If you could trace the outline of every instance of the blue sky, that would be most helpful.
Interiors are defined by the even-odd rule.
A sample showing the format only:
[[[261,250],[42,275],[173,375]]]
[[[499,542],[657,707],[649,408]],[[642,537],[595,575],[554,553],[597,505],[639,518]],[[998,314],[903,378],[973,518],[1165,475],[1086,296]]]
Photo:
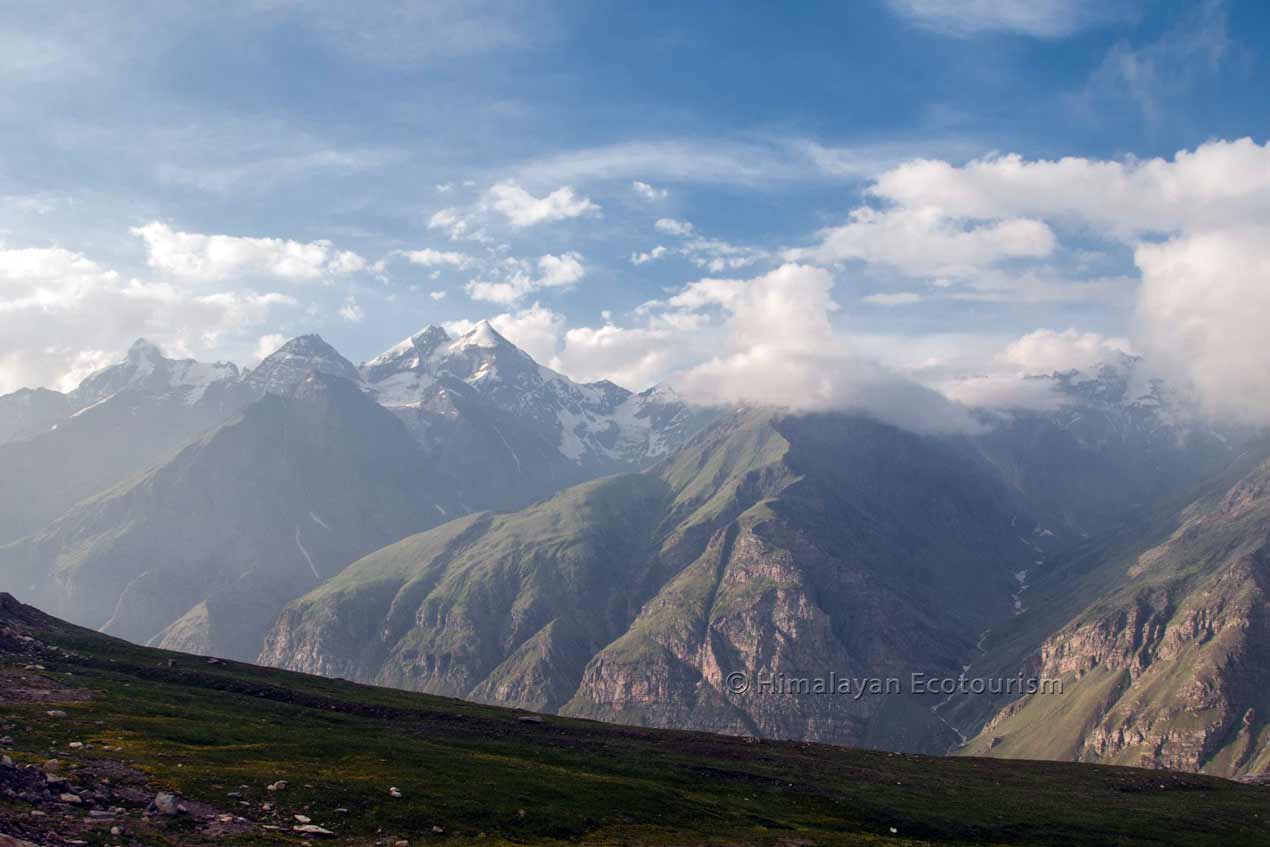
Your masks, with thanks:
[[[1182,190],[1202,201],[1211,179],[1227,180],[1217,218],[1264,207],[1240,187],[1262,175],[1270,115],[1265,108],[1270,13],[1262,2],[857,0],[849,3],[363,3],[262,0],[227,4],[165,3],[0,3],[0,331],[0,391],[27,384],[65,385],[146,334],[173,351],[250,363],[282,337],[315,330],[358,361],[427,324],[489,319],[538,357],[581,379],[611,376],[640,388],[711,359],[785,343],[746,329],[739,285],[793,264],[831,275],[771,284],[801,304],[788,317],[817,324],[818,346],[850,347],[851,362],[879,362],[929,385],[1085,360],[1108,349],[1152,350],[1179,286],[1200,297],[1207,282],[1153,278],[1146,264],[1153,243],[1192,247],[1210,220],[1152,214]],[[1033,173],[989,203],[966,200],[966,187],[1009,176],[1008,154],[1024,165],[1075,156],[1091,175],[1083,204],[1042,202],[1068,177]],[[1211,349],[1227,325],[1201,326],[1189,359],[1231,368],[1234,353]],[[1123,229],[1100,218],[1098,207],[1117,203],[1117,177],[1139,186],[1139,203],[1123,207]],[[915,159],[946,164],[949,185],[925,191]],[[1176,152],[1188,151],[1212,169],[1186,177]],[[1041,199],[1012,207],[1009,197],[1031,192]],[[774,316],[770,332],[800,333]],[[1246,137],[1252,149],[1219,147]]]

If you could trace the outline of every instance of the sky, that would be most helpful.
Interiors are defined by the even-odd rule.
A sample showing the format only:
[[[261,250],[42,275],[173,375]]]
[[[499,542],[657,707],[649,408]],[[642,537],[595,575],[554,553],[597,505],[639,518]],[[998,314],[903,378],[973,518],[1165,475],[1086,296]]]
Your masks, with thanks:
[[[1270,423],[1270,354],[1258,351],[1270,300],[1269,10],[1263,2],[1132,0],[854,0],[850,3],[370,2],[351,4],[285,0],[108,3],[0,2],[0,393],[31,385],[67,389],[144,335],[173,354],[253,364],[291,336],[314,331],[359,362],[432,323],[459,331],[484,318],[540,361],[578,380],[610,379],[637,390],[665,381],[712,400],[761,400],[816,408],[875,404],[892,416],[961,425],[960,405],[1038,404],[1024,375],[1091,365],[1120,351],[1137,353],[1217,416]]]

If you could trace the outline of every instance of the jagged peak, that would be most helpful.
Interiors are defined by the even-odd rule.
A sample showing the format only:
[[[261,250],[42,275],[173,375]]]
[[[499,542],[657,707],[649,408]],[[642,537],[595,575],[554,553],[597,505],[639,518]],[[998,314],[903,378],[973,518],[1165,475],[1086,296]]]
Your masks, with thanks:
[[[134,360],[141,358],[164,358],[161,348],[144,338],[137,338],[130,346],[126,355],[127,359]]]
[[[458,337],[452,345],[451,349],[463,349],[469,347],[494,348],[516,346],[498,332],[488,320],[482,319],[476,323],[472,329]]]

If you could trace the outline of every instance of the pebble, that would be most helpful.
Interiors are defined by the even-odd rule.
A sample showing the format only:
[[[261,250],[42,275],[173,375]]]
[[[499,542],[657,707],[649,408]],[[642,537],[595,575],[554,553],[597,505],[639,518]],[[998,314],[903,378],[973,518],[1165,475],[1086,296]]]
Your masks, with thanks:
[[[279,780],[267,786],[267,790],[272,791],[277,791],[286,790],[288,783],[284,780]]]
[[[389,788],[389,795],[394,798],[401,798],[402,794],[398,788],[394,786]]]
[[[335,833],[320,826],[309,824],[292,826],[292,830],[303,834],[327,836],[333,836]]]
[[[53,718],[63,718],[67,717],[67,712],[60,710],[48,710],[46,713],[48,717]]]
[[[296,821],[301,824],[307,824],[311,822],[311,818],[307,816],[299,814],[292,815]]]

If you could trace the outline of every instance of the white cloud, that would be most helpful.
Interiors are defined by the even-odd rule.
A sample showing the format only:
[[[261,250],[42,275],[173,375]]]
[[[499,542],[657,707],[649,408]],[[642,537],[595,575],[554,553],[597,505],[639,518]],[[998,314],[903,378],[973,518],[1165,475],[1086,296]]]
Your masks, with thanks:
[[[1014,154],[978,159],[961,166],[930,160],[908,162],[880,176],[868,193],[892,205],[887,211],[865,216],[870,224],[878,216],[935,208],[938,221],[978,222],[967,233],[990,226],[985,243],[964,243],[956,231],[914,240],[910,255],[902,255],[901,242],[882,230],[832,231],[819,248],[796,254],[824,260],[853,255],[898,267],[906,273],[956,274],[961,267],[981,266],[974,275],[947,289],[944,296],[996,301],[1051,302],[1072,297],[1114,306],[1120,298],[1136,298],[1130,339],[1106,339],[1078,332],[1039,333],[1021,340],[1012,354],[1018,367],[1088,362],[1112,348],[1132,344],[1156,370],[1190,391],[1209,413],[1248,422],[1270,423],[1270,357],[1261,356],[1260,325],[1270,308],[1265,281],[1270,275],[1264,246],[1270,239],[1270,146],[1247,139],[1212,141],[1169,158],[1104,160],[1071,157],[1053,161],[1030,161]],[[999,255],[1043,255],[1050,226],[1131,249],[1140,277],[1082,277],[1079,266],[1004,268],[981,265]],[[1035,221],[1048,229],[1018,228],[1002,240],[1000,226],[1012,221]]]
[[[882,174],[868,192],[905,208],[937,207],[948,217],[981,220],[1000,220],[1018,217],[1066,221],[1086,226],[1094,232],[1128,240],[1144,234],[1226,226],[1270,215],[1270,143],[1259,145],[1247,138],[1234,141],[1211,141],[1192,151],[1178,151],[1172,159],[1094,160],[1080,157],[1029,161],[1016,154],[977,159],[961,167],[937,160],[914,160]]]
[[[165,224],[155,221],[130,230],[145,241],[149,267],[180,278],[219,281],[238,275],[255,274],[295,282],[311,281],[332,275],[356,272],[366,268],[365,259],[349,251],[336,251],[330,242],[325,240],[305,243],[282,239],[203,234],[177,231]]]
[[[364,311],[358,302],[355,296],[350,294],[345,299],[339,310],[339,315],[345,320],[352,323],[360,323],[365,317]]]
[[[1251,221],[1244,225],[1212,232],[1181,235],[1162,243],[1139,245],[1134,258],[1144,277],[1136,317],[1139,342],[1147,359],[1196,392],[1201,403],[1212,414],[1254,424],[1270,424],[1270,345],[1266,344],[1266,319],[1270,312],[1270,225]]]
[[[1056,243],[1054,234],[1045,223],[1033,219],[1017,218],[979,223],[950,219],[938,206],[897,207],[883,212],[863,206],[851,212],[849,224],[820,231],[821,244],[813,248],[792,250],[786,255],[790,260],[832,264],[850,260],[857,260],[889,266],[911,277],[970,277],[1007,259],[1043,257],[1051,253]]]
[[[86,372],[121,355],[137,337],[145,337],[180,355],[235,353],[246,359],[255,345],[252,330],[273,319],[277,310],[297,306],[295,299],[279,292],[239,290],[208,291],[165,282],[150,282],[124,276],[76,252],[60,248],[0,250],[0,335],[5,341],[0,357],[0,393],[30,386],[72,387]]]
[[[1057,38],[1069,35],[1082,27],[1114,17],[1117,11],[1115,2],[1087,0],[886,0],[895,12],[919,25],[944,34],[963,37],[983,32],[1009,32],[1040,38]]]
[[[636,180],[632,183],[633,190],[642,198],[650,202],[664,199],[669,196],[669,191],[665,189],[656,187],[644,181]]]
[[[473,257],[461,252],[453,251],[442,251],[428,248],[411,251],[402,251],[401,255],[405,257],[410,263],[427,267],[448,266],[458,268],[464,268],[470,266],[475,261]]]
[[[864,296],[862,300],[867,303],[887,307],[894,307],[917,304],[926,300],[926,296],[915,292],[896,292],[894,293],[876,293]]]
[[[663,245],[658,245],[648,251],[632,253],[630,259],[631,263],[638,266],[664,257],[669,250]]]
[[[463,212],[455,208],[444,208],[434,213],[429,219],[426,227],[430,230],[443,230],[452,241],[459,241],[464,240],[485,243],[491,240],[479,223],[477,215]]]
[[[285,334],[271,333],[260,336],[255,347],[252,358],[252,366],[275,352],[289,340]]]
[[[563,350],[552,361],[552,367],[580,381],[588,382],[606,379],[634,390],[642,390],[664,379],[675,366],[681,363],[683,352],[671,343],[673,336],[668,330],[649,327],[622,328],[607,322],[601,327],[574,327],[565,333]]]
[[[578,252],[570,252],[558,255],[547,254],[539,257],[536,263],[536,271],[521,260],[509,259],[503,266],[508,272],[502,280],[471,280],[466,287],[467,294],[473,299],[504,305],[512,305],[523,299],[532,292],[544,288],[566,288],[580,282],[585,276],[586,271],[583,257]]]
[[[805,411],[842,410],[868,413],[888,423],[920,431],[973,431],[979,428],[966,409],[872,361],[854,355],[831,327],[829,315],[838,308],[831,296],[833,277],[827,270],[788,263],[760,277],[745,281],[705,280],[688,287],[677,300],[681,304],[719,304],[727,313],[725,351],[677,376],[675,383],[686,395],[711,402],[774,405]]]
[[[443,290],[438,290],[429,292],[429,297],[434,301],[439,301],[443,300],[447,296],[447,292]]]
[[[696,266],[712,273],[721,273],[745,268],[770,256],[766,251],[755,248],[735,245],[725,241],[699,235],[695,226],[691,222],[670,218],[662,218],[655,221],[654,228],[659,232],[683,239],[673,252],[686,258]],[[632,256],[633,264],[641,264],[665,255],[665,248],[658,247],[647,253],[637,253]]]
[[[1025,374],[1049,374],[1071,370],[1088,370],[1102,363],[1115,361],[1120,354],[1133,354],[1129,340],[1069,328],[1062,331],[1039,329],[1021,337],[1010,344],[1001,355],[1002,361],[1018,368]]]
[[[564,186],[542,197],[536,197],[514,182],[504,182],[493,185],[486,193],[486,202],[495,210],[501,213],[516,227],[528,227],[543,223],[575,218],[598,213],[601,208],[588,198],[577,194],[571,186]]]
[[[693,234],[695,230],[694,226],[690,222],[669,218],[661,218],[656,221],[654,225],[656,230],[663,233],[676,236],[685,237]]]

